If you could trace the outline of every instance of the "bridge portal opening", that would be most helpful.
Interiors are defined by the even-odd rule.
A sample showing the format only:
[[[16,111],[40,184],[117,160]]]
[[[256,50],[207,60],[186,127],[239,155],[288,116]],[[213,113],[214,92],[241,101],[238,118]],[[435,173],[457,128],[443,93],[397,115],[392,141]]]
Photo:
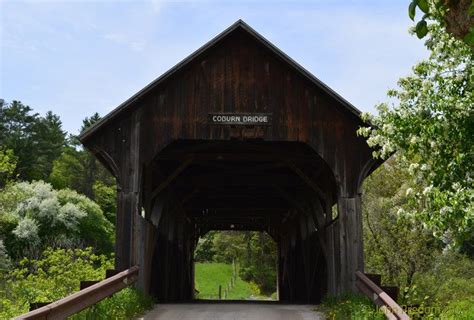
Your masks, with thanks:
[[[194,298],[200,300],[255,300],[278,301],[278,246],[274,239],[267,233],[263,231],[234,231],[235,225],[230,224],[228,230],[211,231],[200,237],[194,253],[194,285],[195,291]]]
[[[331,208],[336,198],[336,185],[331,171],[317,153],[306,144],[294,142],[234,141],[198,141],[183,140],[175,141],[157,155],[152,163],[144,171],[143,181],[152,191],[145,194],[143,202],[149,205],[144,211],[146,220],[151,222],[152,231],[146,245],[153,252],[149,264],[150,268],[149,291],[159,301],[177,301],[190,300],[203,297],[194,264],[195,252],[203,247],[199,240],[216,231],[239,232],[243,235],[256,235],[251,241],[270,239],[276,243],[272,249],[275,253],[274,262],[275,278],[279,280],[273,293],[269,287],[261,286],[265,294],[278,293],[278,299],[285,302],[316,303],[327,293],[327,253],[325,249],[324,229],[332,220]],[[251,277],[251,273],[241,269],[238,275]],[[226,283],[222,283],[221,298],[225,295]],[[214,293],[218,295],[218,283]]]

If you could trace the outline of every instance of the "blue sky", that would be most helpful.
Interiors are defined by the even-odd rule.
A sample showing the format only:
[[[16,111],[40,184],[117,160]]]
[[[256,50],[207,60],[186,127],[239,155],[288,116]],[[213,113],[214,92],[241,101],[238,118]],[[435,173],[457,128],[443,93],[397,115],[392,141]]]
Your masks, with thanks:
[[[408,0],[388,1],[362,1],[167,1],[157,0],[143,1],[75,0],[53,1],[34,1],[0,0],[0,97],[8,101],[21,100],[43,115],[49,109],[61,117],[65,130],[76,134],[83,118],[97,111],[103,116],[237,20],[242,19],[295,60],[361,110],[373,112],[376,104],[385,101],[386,90],[394,87],[398,78],[409,74],[412,65],[428,56],[422,42],[407,33],[412,23],[407,14]]]

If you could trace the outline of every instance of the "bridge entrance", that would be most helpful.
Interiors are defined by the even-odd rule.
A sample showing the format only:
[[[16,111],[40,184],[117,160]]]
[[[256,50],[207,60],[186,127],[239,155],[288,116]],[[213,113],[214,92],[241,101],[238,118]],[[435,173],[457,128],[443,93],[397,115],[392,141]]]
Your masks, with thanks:
[[[359,127],[365,125],[358,110],[243,22],[239,21],[139,92],[81,135],[80,140],[116,177],[118,185],[116,232],[116,269],[123,269],[135,264],[140,266],[138,288],[162,301],[181,301],[194,299],[193,253],[199,238],[210,230],[250,230],[267,232],[278,244],[278,289],[280,301],[316,303],[325,295],[355,290],[355,272],[363,269],[361,206],[359,190],[364,178],[381,163],[372,159],[372,151],[356,132]],[[333,207],[337,207],[338,215],[333,214]]]
[[[320,231],[332,222],[332,214],[326,215],[326,208],[331,208],[336,200],[336,184],[331,172],[323,160],[305,144],[293,142],[228,141],[201,142],[197,141],[176,141],[157,155],[150,168],[152,173],[144,176],[145,182],[155,191],[145,211],[151,214],[144,219],[151,221],[155,235],[143,247],[153,248],[150,270],[150,291],[159,301],[193,299],[193,254],[199,238],[211,230],[265,231],[277,242],[279,250],[278,254],[279,296],[282,301],[301,302],[319,301],[327,291],[326,261],[321,240],[324,234]]]

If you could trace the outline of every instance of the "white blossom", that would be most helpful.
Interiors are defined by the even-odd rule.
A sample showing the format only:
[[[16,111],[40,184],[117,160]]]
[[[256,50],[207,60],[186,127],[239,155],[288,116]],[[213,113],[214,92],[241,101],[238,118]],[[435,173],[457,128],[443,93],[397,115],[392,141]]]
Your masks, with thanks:
[[[429,187],[424,188],[423,193],[422,191],[423,195],[426,195],[430,193],[433,187],[431,186],[427,186]]]
[[[35,243],[39,242],[38,230],[38,226],[36,222],[32,219],[28,217],[24,217],[26,218],[21,219],[16,227],[13,231],[13,234],[20,239],[27,240],[30,242]]]
[[[86,216],[88,214],[75,205],[71,203],[67,203],[59,209],[59,213],[57,215],[57,222],[59,222],[63,224],[66,228],[71,229],[75,229],[79,223],[80,219],[81,219]]]

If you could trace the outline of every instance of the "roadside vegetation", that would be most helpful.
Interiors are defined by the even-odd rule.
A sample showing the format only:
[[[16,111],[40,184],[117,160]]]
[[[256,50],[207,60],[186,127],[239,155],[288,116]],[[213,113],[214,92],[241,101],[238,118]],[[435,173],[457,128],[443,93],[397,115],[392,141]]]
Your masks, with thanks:
[[[55,115],[48,112],[44,118],[17,100],[10,103],[0,100],[0,319],[9,319],[29,311],[31,304],[55,301],[79,290],[80,281],[105,279],[105,269],[113,269],[113,261],[115,210],[115,181],[93,156],[81,148],[75,135],[67,135],[61,128],[61,120]],[[152,301],[135,290],[128,288],[73,317],[75,319],[132,319],[152,306]],[[84,120],[82,131],[101,118],[96,114]]]
[[[371,175],[363,186],[363,218],[365,257],[365,272],[382,274],[382,284],[400,287],[399,303],[413,319],[474,319],[474,160],[474,78],[472,37],[461,38],[454,33],[449,22],[454,16],[448,11],[450,4],[435,0],[410,2],[409,17],[413,19],[419,9],[424,15],[411,32],[426,40],[425,44],[430,53],[429,58],[416,64],[410,75],[399,80],[396,89],[388,91],[388,102],[377,105],[378,115],[363,115],[370,125],[359,129],[358,133],[367,139],[367,143],[374,148],[374,156],[387,161]],[[362,316],[344,310],[360,310],[359,298],[350,296],[325,301],[331,319],[372,319],[369,313]],[[455,13],[471,21],[470,30],[474,31],[472,23],[474,5],[465,0]]]
[[[31,303],[52,302],[71,294],[79,290],[80,282],[85,279],[90,280],[101,280],[105,278],[105,270],[113,268],[113,255],[94,254],[92,248],[85,249],[47,249],[43,251],[40,258],[36,259],[23,258],[15,268],[2,275],[3,282],[0,288],[0,319],[9,319],[24,313],[28,312]],[[152,306],[152,301],[133,289],[126,288],[113,296],[102,301],[98,304],[75,315],[72,319],[131,319]]]
[[[327,316],[327,320],[343,320],[352,319],[375,320],[385,320],[386,318],[382,311],[378,310],[368,298],[362,295],[354,294],[347,294],[338,298],[329,297],[323,300],[321,304],[314,310],[322,312]]]

